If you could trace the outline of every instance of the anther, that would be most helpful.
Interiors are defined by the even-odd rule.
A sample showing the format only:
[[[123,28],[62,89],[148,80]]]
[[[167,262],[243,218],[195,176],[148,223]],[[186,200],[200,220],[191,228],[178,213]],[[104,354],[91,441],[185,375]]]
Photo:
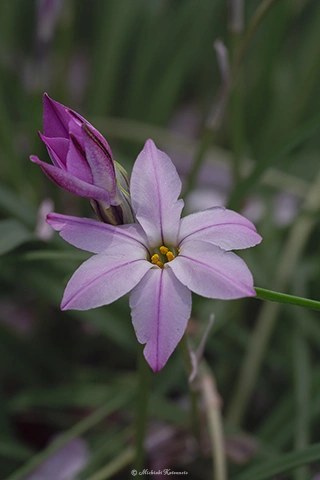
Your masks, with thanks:
[[[160,261],[159,261],[155,264],[161,268],[163,268],[164,264]]]
[[[159,260],[159,256],[158,254],[154,254],[151,258],[151,262],[154,264],[158,264]]]
[[[167,247],[163,246],[162,245],[159,249],[161,253],[161,254],[166,255],[169,250]]]
[[[169,250],[166,254],[166,256],[169,262],[173,260],[175,257],[175,255],[170,251]]]

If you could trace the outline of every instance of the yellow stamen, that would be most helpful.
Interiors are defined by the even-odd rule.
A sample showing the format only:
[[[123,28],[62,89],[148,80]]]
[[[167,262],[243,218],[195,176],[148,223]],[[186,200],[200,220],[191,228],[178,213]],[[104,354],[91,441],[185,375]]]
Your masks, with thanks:
[[[161,254],[166,255],[169,250],[167,247],[163,246],[162,245],[159,249],[161,253]]]
[[[163,268],[164,264],[162,262],[159,261],[156,263],[157,265],[158,266],[161,268]]]
[[[173,260],[175,257],[175,255],[170,251],[169,250],[166,254],[166,256],[169,262]]]
[[[151,262],[154,264],[158,264],[159,260],[159,256],[158,254],[154,254],[151,258]]]
[[[178,255],[180,253],[180,249],[177,249]]]

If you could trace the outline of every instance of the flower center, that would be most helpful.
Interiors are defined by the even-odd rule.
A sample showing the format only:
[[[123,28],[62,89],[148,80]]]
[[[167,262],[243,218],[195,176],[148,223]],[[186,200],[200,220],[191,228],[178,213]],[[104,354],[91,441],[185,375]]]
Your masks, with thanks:
[[[171,247],[169,248],[163,245],[156,249],[155,249],[153,254],[151,257],[150,261],[154,264],[161,268],[163,268],[165,263],[172,261],[175,257],[179,254],[180,250],[175,248],[176,247]]]

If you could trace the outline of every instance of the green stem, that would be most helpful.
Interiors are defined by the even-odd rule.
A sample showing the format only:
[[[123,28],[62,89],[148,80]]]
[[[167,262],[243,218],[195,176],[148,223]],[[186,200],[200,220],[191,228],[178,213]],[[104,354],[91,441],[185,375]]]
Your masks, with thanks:
[[[132,395],[128,392],[122,392],[121,395],[116,396],[113,398],[105,405],[95,411],[87,417],[79,422],[66,432],[61,435],[46,448],[38,454],[32,457],[30,461],[15,472],[5,479],[8,480],[21,480],[29,474],[48,458],[55,453],[74,438],[80,436],[100,422],[106,417],[128,403],[132,400]]]
[[[306,298],[296,296],[273,291],[257,287],[254,288],[257,294],[256,299],[280,303],[290,304],[294,305],[313,309],[320,310],[320,301],[311,300]]]
[[[135,440],[136,446],[136,452],[134,468],[140,473],[144,468],[145,454],[144,444],[147,426],[148,399],[150,380],[150,368],[145,359],[143,353],[143,348],[145,347],[139,345],[138,366],[138,376],[139,374],[138,383],[137,405],[136,418],[136,436]]]

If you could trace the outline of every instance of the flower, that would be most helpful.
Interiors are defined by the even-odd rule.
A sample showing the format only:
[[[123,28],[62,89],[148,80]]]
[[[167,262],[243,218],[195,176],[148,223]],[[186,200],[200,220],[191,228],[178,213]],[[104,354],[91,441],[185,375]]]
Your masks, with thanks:
[[[251,247],[259,243],[261,239],[253,224],[239,214],[221,207],[216,207],[180,218],[184,201],[178,200],[181,190],[181,181],[173,164],[168,156],[156,148],[152,140],[148,140],[133,167],[130,185],[132,204],[138,223],[118,226],[108,225],[92,220],[50,213],[47,220],[65,240],[77,247],[96,254],[81,265],[71,278],[65,290],[61,308],[85,310],[111,303],[130,291],[130,305],[133,324],[139,342],[146,345],[144,349],[145,358],[155,372],[161,370],[184,334],[191,311],[191,291],[208,298],[223,299],[232,299],[255,295],[252,276],[244,261],[229,250]]]
[[[53,165],[43,162],[36,156],[32,155],[30,159],[39,165],[50,180],[71,193],[90,199],[96,214],[102,221],[116,225],[126,223],[135,222],[130,202],[128,178],[126,172],[118,163],[114,161],[110,147],[104,138],[93,126],[77,113],[52,99],[45,93],[43,98],[44,106],[44,134],[38,134],[46,146]]]

